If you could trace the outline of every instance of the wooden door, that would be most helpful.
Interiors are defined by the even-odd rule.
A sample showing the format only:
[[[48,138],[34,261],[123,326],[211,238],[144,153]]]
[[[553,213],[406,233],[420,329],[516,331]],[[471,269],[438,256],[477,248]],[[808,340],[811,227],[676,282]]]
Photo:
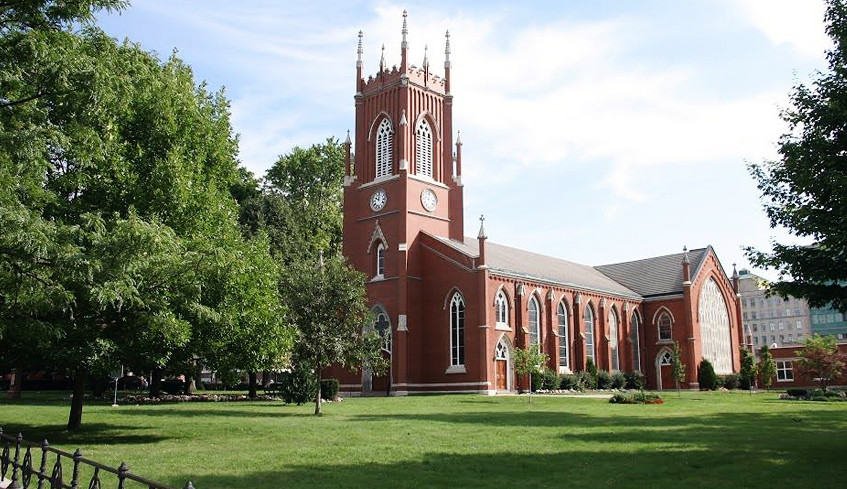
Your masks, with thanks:
[[[673,365],[661,365],[661,375],[662,389],[665,390],[675,389],[676,384],[673,378]]]
[[[508,390],[507,373],[508,372],[507,365],[507,360],[498,360],[495,362],[496,368],[496,390]]]

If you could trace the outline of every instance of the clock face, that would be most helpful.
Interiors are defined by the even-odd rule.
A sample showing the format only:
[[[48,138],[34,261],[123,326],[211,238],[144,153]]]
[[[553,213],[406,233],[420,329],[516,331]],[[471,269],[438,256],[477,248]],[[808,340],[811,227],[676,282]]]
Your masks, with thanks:
[[[387,192],[383,189],[378,189],[372,196],[370,200],[370,206],[373,211],[379,211],[384,207],[387,202]]]
[[[435,192],[428,188],[422,191],[421,196],[421,202],[423,206],[427,211],[431,212],[435,210],[437,206],[438,200]]]

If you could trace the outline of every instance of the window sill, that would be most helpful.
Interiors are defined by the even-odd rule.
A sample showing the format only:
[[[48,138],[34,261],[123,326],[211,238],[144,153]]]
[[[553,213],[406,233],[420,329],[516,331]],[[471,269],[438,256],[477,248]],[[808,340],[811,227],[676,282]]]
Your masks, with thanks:
[[[504,323],[499,323],[498,321],[495,326],[495,330],[504,331],[512,331],[512,330],[508,324]]]
[[[562,366],[558,367],[558,373],[561,374],[571,374],[573,373],[569,367],[565,367]]]
[[[445,374],[462,374],[467,373],[466,367],[463,365],[455,365],[448,367],[445,372]]]
[[[656,343],[656,345],[670,345],[674,344],[674,340],[672,339],[666,339],[662,340],[658,340]]]

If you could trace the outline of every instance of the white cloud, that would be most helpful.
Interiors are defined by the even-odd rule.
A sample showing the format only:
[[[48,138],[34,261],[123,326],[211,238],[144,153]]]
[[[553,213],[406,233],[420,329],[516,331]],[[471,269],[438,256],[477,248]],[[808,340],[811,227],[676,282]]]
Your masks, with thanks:
[[[831,47],[831,42],[824,32],[824,22],[825,4],[823,0],[725,0],[728,5],[738,10],[743,17],[762,32],[771,42],[778,46],[786,44],[800,54],[815,58],[820,57],[825,50]]]

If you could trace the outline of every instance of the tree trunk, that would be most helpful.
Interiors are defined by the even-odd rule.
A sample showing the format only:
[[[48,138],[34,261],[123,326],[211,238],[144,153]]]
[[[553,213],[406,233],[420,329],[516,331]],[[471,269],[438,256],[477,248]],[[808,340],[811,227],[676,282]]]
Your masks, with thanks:
[[[262,373],[262,386],[263,390],[269,389],[268,388],[270,384],[270,371],[268,370],[263,370]]]
[[[74,378],[74,388],[72,398],[71,407],[67,427],[68,430],[75,430],[80,428],[83,406],[83,399],[85,394],[85,390],[87,378],[87,370],[80,369],[76,371]]]
[[[185,395],[191,395],[195,394],[196,390],[196,382],[195,384],[196,371],[189,370],[189,372],[184,375],[185,379],[183,391]]]
[[[161,369],[157,367],[152,369],[151,375],[150,390],[149,394],[151,398],[156,398],[160,397],[161,393]]]
[[[249,384],[249,390],[248,397],[254,400],[257,396],[257,375],[255,371],[248,372]]]
[[[317,387],[316,398],[315,415],[322,415],[321,396],[321,391],[320,387],[321,373],[320,369],[316,369],[316,375]]]

